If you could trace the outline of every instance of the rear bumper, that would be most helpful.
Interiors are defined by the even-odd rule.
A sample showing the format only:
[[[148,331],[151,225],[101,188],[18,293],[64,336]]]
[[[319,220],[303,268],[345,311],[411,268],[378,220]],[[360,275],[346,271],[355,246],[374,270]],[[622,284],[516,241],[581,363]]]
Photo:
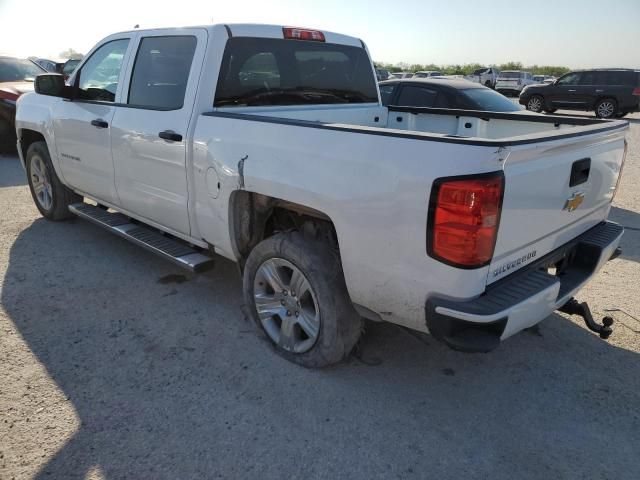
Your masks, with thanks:
[[[563,305],[615,254],[624,231],[623,227],[613,222],[603,222],[527,267],[489,286],[483,295],[473,300],[459,301],[436,298],[429,298],[426,304],[426,323],[431,334],[456,350],[475,352],[488,352],[497,347],[502,340],[541,321]],[[558,266],[559,275],[550,274],[547,269],[552,266]]]

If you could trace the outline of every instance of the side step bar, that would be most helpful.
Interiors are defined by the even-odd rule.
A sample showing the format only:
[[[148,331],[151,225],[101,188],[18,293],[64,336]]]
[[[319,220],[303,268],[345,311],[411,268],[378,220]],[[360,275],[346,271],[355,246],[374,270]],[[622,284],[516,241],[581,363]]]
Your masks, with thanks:
[[[178,240],[163,235],[157,231],[141,224],[133,223],[131,219],[120,213],[109,212],[99,207],[85,203],[77,203],[69,206],[70,211],[79,217],[90,221],[106,229],[111,232],[169,260],[182,267],[194,272],[200,272],[212,268],[214,263],[214,258]]]

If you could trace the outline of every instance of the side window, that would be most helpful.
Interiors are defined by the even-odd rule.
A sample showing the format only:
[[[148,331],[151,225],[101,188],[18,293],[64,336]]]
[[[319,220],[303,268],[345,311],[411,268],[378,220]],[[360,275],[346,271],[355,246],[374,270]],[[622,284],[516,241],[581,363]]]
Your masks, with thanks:
[[[197,40],[192,36],[168,36],[166,37],[147,37],[142,39],[137,52],[129,89],[128,104],[155,109],[172,110],[183,108],[185,93]]]
[[[398,100],[398,106],[421,107],[434,107],[438,92],[427,88],[408,85],[402,87]]]
[[[595,72],[591,71],[587,72],[582,72],[579,76],[579,85],[583,85],[587,86],[596,85]]]
[[[80,72],[78,81],[79,95],[81,99],[95,100],[111,102],[114,102],[120,73],[124,57],[129,43],[129,39],[122,39],[109,42],[98,48],[84,64]]]
[[[635,76],[634,72],[630,71],[623,71],[621,70],[617,71],[607,71],[607,80],[606,84],[614,86],[626,85],[631,86],[635,86]]]
[[[575,85],[578,83],[579,75],[578,73],[570,73],[560,78],[558,82],[558,85]]]
[[[381,101],[383,105],[387,106],[391,100],[392,98],[395,87],[395,86],[396,85],[393,84],[389,85],[382,85],[378,88],[380,88]]]

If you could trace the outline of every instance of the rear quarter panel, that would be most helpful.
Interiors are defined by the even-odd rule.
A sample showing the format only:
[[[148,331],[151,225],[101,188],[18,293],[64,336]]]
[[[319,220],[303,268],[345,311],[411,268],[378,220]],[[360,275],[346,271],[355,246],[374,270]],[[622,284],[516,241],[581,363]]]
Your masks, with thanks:
[[[431,259],[426,252],[426,230],[429,197],[432,183],[437,177],[495,171],[501,169],[497,148],[403,138],[207,116],[200,116],[195,132],[194,156],[197,222],[204,238],[229,257],[233,255],[229,233],[229,196],[239,188],[305,205],[323,212],[331,218],[337,231],[346,283],[352,300],[380,314],[383,319],[425,331],[424,306],[428,294],[469,298],[479,295],[485,288],[487,267],[474,270],[458,270]],[[206,171],[213,168],[222,187],[216,199],[208,193]],[[242,161],[244,182],[239,179],[238,166]]]

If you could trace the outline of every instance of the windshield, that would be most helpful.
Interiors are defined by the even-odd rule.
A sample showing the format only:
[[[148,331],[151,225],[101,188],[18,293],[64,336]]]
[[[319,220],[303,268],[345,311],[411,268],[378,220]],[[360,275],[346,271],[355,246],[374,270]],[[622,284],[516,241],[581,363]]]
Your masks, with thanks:
[[[486,111],[503,112],[512,112],[521,110],[522,108],[511,101],[507,98],[491,89],[483,88],[473,88],[462,90],[462,94],[470,100],[474,109]]]
[[[504,79],[517,79],[522,77],[522,72],[516,71],[512,71],[514,72],[501,72],[499,78]]]
[[[12,58],[0,58],[0,82],[33,81],[37,75],[47,72],[45,70],[31,61],[27,60]]]
[[[252,106],[351,103],[378,103],[377,86],[369,58],[364,48],[335,44],[305,41],[241,37],[234,37],[227,42],[216,93],[215,106]]]

